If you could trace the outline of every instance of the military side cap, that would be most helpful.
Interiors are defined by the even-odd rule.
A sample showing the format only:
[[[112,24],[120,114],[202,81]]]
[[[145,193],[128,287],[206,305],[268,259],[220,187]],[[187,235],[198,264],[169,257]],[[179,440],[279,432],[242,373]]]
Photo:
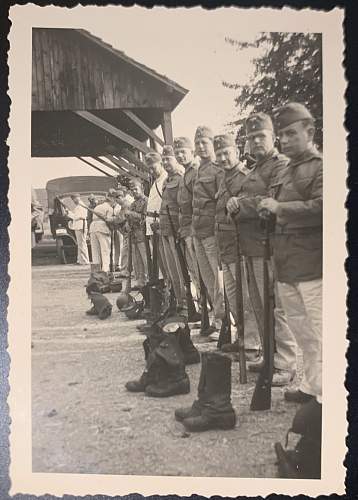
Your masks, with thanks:
[[[212,140],[213,140],[214,136],[214,135],[211,129],[207,126],[198,126],[195,133],[195,141],[199,140],[203,138],[208,138]]]
[[[75,192],[77,193],[72,193],[71,195],[71,199],[72,198],[80,197],[80,193],[79,193]]]
[[[246,120],[245,127],[246,125],[246,134],[254,133],[261,130],[268,130],[273,131],[273,124],[271,119],[269,115],[259,112],[261,113],[256,113],[249,116]]]
[[[174,149],[178,149],[187,148],[193,150],[193,146],[192,143],[190,139],[186,137],[178,137],[174,139]]]
[[[236,145],[234,136],[231,134],[221,134],[223,135],[218,135],[214,137],[214,147],[215,151],[226,147],[235,147]]]
[[[158,153],[154,152],[150,152],[145,155],[145,161],[148,165],[163,161],[162,160],[161,155]]]
[[[310,112],[302,103],[291,102],[279,108],[275,112],[275,119],[278,129],[284,128],[298,121],[308,119],[313,120],[313,117]]]
[[[170,145],[164,145],[163,148],[162,153],[162,157],[169,156],[170,158],[170,156],[174,157],[174,150],[172,146]]]

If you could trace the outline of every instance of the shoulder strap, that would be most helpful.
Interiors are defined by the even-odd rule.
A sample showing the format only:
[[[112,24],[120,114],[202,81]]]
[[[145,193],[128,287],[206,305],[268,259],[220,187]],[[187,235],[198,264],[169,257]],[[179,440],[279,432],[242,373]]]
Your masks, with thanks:
[[[162,198],[162,194],[160,192],[158,188],[157,182],[153,183],[155,184],[155,187],[159,196],[161,197],[159,198]]]

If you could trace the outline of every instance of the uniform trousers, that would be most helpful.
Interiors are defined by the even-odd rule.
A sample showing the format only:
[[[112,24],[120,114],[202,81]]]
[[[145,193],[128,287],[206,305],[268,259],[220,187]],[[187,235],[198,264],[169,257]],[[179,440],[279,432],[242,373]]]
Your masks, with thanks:
[[[312,281],[291,283],[278,282],[278,292],[290,327],[295,336],[298,346],[301,348],[303,356],[303,378],[300,385],[300,390],[307,394],[315,396],[320,400],[322,395],[322,279]]]
[[[120,253],[120,267],[122,272],[127,275],[128,273],[128,236],[129,235],[126,234],[122,235],[122,241]]]
[[[114,268],[115,268],[119,267],[120,263],[120,259],[121,253],[123,246],[123,237],[122,232],[121,234],[119,230],[114,230],[113,234],[114,240],[113,244],[114,246]]]
[[[146,253],[145,242],[133,242],[132,246],[133,266],[138,287],[143,287],[147,283],[148,279],[148,270]]]
[[[211,236],[203,239],[193,236],[194,247],[200,272],[203,280],[213,304],[214,314],[214,326],[219,329],[225,315],[224,296],[222,274],[219,270],[218,250],[215,236]]]
[[[184,252],[188,268],[192,283],[195,288],[195,296],[199,301],[200,297],[200,286],[199,269],[194,247],[193,236],[188,236],[184,238],[185,245],[184,248]]]
[[[281,370],[296,371],[297,347],[295,338],[288,325],[284,310],[280,300],[276,283],[275,285],[275,297],[276,305],[274,313],[275,321],[275,344],[274,367]],[[248,274],[248,268],[242,265],[241,275],[243,278],[243,295],[245,322],[245,347],[248,349],[257,349],[260,345],[260,339],[258,333],[259,326],[256,322],[252,321],[254,314],[252,303],[255,300],[251,291],[248,286],[248,280],[254,278]],[[235,264],[223,264],[224,279],[226,291],[228,298],[231,311],[236,319],[236,293]],[[254,274],[260,297],[260,308],[263,313],[263,292],[264,288],[263,265],[263,259],[260,257],[244,257],[251,260]]]
[[[91,232],[90,237],[92,253],[92,260],[93,264],[100,264],[102,271],[108,272],[110,267],[110,244],[111,240],[110,238],[110,234],[106,233],[98,232]]]
[[[164,254],[164,258],[168,272],[170,281],[179,307],[183,307],[185,304],[185,297],[186,299],[184,281],[177,252],[175,245],[174,236],[166,236],[162,235],[161,237],[162,241]]]
[[[89,264],[89,259],[87,243],[87,231],[79,230],[75,229],[75,233],[77,245],[77,263],[82,265]]]

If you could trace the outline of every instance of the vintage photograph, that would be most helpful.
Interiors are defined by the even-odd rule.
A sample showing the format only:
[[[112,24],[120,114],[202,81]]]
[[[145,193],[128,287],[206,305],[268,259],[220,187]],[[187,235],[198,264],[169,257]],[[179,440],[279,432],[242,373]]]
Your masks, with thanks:
[[[14,439],[22,421],[27,445],[12,445],[14,455],[27,457],[23,485],[34,478],[98,478],[125,476],[152,479],[152,485],[164,478],[210,480],[280,479],[285,488],[299,484],[315,487],[335,466],[329,442],[334,438],[327,410],[337,403],[337,425],[341,425],[343,387],[327,382],[327,367],[332,359],[332,336],[336,336],[336,381],[340,382],[344,335],[325,316],[336,302],[336,318],[344,311],[344,296],[340,294],[341,274],[336,273],[336,292],[326,271],[338,233],[330,211],[334,197],[332,187],[332,126],[331,93],[325,90],[336,57],[324,24],[299,22],[277,23],[268,20],[256,27],[247,22],[253,11],[126,7],[57,9],[45,22],[44,9],[36,9],[21,33],[29,55],[24,58],[23,75],[28,75],[25,145],[24,152],[11,146],[12,183],[11,202],[31,191],[31,237],[22,240],[26,257],[18,269],[29,270],[30,293],[23,278],[24,315],[31,337],[13,340],[25,357],[26,381],[10,402]],[[20,97],[12,109],[12,133],[20,137]],[[20,359],[12,346],[12,387],[19,379]],[[19,65],[10,72],[13,92],[20,88]],[[26,158],[25,185],[19,185],[20,163]],[[22,473],[14,464],[12,473],[18,490]],[[341,198],[340,176],[336,178],[336,201]],[[22,228],[14,211],[12,232]],[[84,494],[86,490],[64,489],[62,493]],[[334,444],[338,458],[344,442]],[[13,24],[20,34],[19,16]],[[43,486],[46,493],[58,490]],[[336,104],[338,122],[342,113]],[[20,260],[14,252],[13,265]]]

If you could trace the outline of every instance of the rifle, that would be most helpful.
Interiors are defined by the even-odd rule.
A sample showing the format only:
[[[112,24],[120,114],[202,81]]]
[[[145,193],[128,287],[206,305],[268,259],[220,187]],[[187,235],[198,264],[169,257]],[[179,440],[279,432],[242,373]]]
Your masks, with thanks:
[[[227,296],[225,289],[224,290],[225,312],[225,316],[222,322],[222,326],[221,326],[219,338],[217,344],[217,348],[219,349],[225,344],[231,344],[232,339],[231,336],[231,327],[230,308]]]
[[[151,311],[157,322],[161,316],[161,308],[163,300],[162,293],[160,292],[159,285],[159,236],[157,232],[153,230],[152,243],[152,254],[150,279],[148,284],[149,290],[149,299]],[[153,215],[155,223],[158,215],[155,211]]]
[[[240,373],[239,378],[241,384],[246,384],[247,382],[246,364],[244,334],[244,312],[243,297],[242,284],[241,261],[241,255],[239,231],[239,227],[237,219],[234,216],[233,219],[235,226],[236,248],[235,276],[236,284],[236,318],[237,336],[239,351],[239,359]]]
[[[191,291],[191,281],[186,260],[183,251],[181,244],[176,231],[174,225],[170,212],[169,206],[166,206],[166,209],[168,216],[169,221],[175,242],[175,246],[177,253],[183,277],[186,294],[186,298],[188,310],[188,321],[194,319],[197,313]]]
[[[209,330],[210,326],[208,307],[207,303],[208,301],[208,297],[207,290],[201,275],[200,270],[199,271],[200,293],[201,315],[201,320],[200,335],[203,336],[208,336],[210,332]]]
[[[262,369],[259,374],[251,402],[250,409],[253,411],[263,411],[271,408],[271,389],[273,373],[274,351],[275,348],[274,343],[274,291],[273,276],[271,266],[270,237],[270,221],[267,216],[264,222],[265,232],[264,243],[264,257],[263,262],[264,284],[264,338],[263,347],[264,361]]]
[[[131,280],[133,268],[132,244],[132,234],[130,230],[128,233],[128,263],[127,267],[128,275],[124,292],[127,294],[129,294],[131,290]]]

